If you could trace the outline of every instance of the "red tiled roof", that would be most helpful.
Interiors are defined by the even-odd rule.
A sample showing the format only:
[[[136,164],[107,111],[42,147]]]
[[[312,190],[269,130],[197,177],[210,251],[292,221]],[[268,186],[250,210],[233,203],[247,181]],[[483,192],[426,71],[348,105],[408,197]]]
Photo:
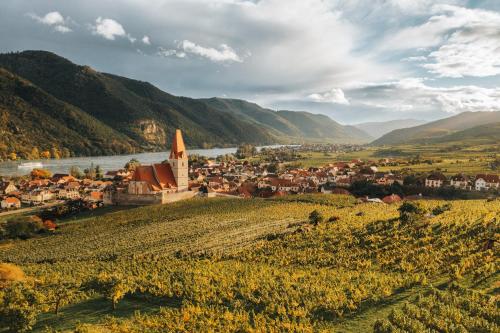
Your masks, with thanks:
[[[8,197],[4,199],[4,201],[11,204],[15,204],[20,202],[21,201],[17,198],[13,197]]]
[[[500,181],[500,179],[498,175],[490,174],[480,174],[476,176],[476,180],[481,178],[485,180],[485,182],[490,183],[499,183]]]
[[[391,203],[398,202],[402,200],[401,197],[396,194],[392,194],[392,195],[387,196],[382,199],[383,202],[386,203]]]
[[[426,178],[429,180],[438,180],[445,181],[447,180],[446,176],[445,176],[441,173],[434,173],[430,175]]]
[[[101,192],[92,192],[91,191],[90,196],[92,199],[101,200],[103,199],[103,193]]]
[[[138,166],[135,171],[132,180],[135,181],[143,181],[147,183],[151,186],[153,190],[158,191],[167,188],[177,187],[177,185],[170,164],[166,163],[156,164],[144,166]]]
[[[154,175],[153,166],[149,165],[147,166],[139,166],[135,169],[134,174],[132,180],[135,181],[142,181],[148,183],[152,188],[152,189],[157,191],[161,190],[161,186]]]
[[[165,163],[161,163],[163,164],[154,164],[153,167],[156,173],[157,179],[162,188],[168,188],[177,187],[176,181],[170,165],[171,164]]]
[[[456,181],[468,181],[468,177],[462,174],[458,174],[454,176],[451,179],[451,180]]]

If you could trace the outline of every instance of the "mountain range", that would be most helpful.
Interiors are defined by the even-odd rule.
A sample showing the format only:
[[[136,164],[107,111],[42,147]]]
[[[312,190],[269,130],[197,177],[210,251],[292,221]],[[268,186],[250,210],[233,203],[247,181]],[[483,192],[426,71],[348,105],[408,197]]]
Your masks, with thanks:
[[[42,51],[26,51],[13,53],[0,54],[0,134],[7,140],[0,142],[0,159],[5,159],[8,153],[14,152],[24,158],[29,158],[32,150],[66,149],[73,156],[130,153],[136,152],[165,150],[169,139],[176,128],[182,128],[186,143],[190,147],[235,146],[243,143],[260,144],[319,142],[354,143],[366,143],[372,139],[367,133],[355,127],[342,125],[327,116],[303,112],[271,110],[243,100],[215,98],[199,99],[175,96],[161,90],[149,83],[97,71],[88,66],[81,66],[53,53]]]
[[[481,139],[486,143],[498,143],[500,138],[498,132],[494,133],[500,121],[500,111],[494,111],[492,112],[464,112],[451,117],[438,120],[414,127],[394,130],[373,141],[371,145],[419,144],[457,141],[471,139]]]

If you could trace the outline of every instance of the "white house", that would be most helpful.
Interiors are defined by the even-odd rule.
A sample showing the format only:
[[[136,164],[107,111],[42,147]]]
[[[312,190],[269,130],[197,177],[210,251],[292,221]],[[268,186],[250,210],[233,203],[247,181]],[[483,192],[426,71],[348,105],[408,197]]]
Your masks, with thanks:
[[[466,175],[460,174],[458,174],[450,178],[450,185],[458,189],[469,189],[470,185],[469,184],[469,179]]]
[[[2,209],[19,208],[21,207],[21,203],[19,199],[14,197],[8,197],[1,201],[0,202],[0,206]]]
[[[475,189],[478,191],[486,190],[491,189],[499,189],[500,187],[500,180],[498,175],[497,175],[480,174],[476,176],[475,183]]]
[[[21,201],[27,203],[31,204],[32,203],[42,203],[51,200],[55,199],[55,194],[52,192],[46,189],[39,189],[21,195]]]
[[[11,182],[8,182],[0,184],[0,194],[8,194],[14,192],[18,190],[16,186]]]
[[[80,194],[77,188],[65,188],[64,189],[60,189],[57,194],[57,197],[61,199],[72,200],[78,199],[80,198]]]
[[[442,173],[434,173],[430,175],[425,179],[425,187],[438,188],[443,186],[447,179]]]

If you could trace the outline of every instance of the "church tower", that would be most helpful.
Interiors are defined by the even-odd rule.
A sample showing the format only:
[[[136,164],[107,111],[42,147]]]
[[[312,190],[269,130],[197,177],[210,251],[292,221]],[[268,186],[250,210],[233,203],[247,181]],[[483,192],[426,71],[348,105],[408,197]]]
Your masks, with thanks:
[[[176,129],[169,158],[169,162],[174,176],[177,184],[178,191],[184,191],[188,189],[188,158],[181,131],[180,129]]]

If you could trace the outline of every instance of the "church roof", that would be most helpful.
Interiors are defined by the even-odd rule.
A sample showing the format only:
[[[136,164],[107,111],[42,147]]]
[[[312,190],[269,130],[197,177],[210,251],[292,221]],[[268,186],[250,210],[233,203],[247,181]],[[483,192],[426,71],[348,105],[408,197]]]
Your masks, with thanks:
[[[176,129],[176,131],[173,139],[171,151],[169,159],[187,158],[187,154],[183,139],[182,134],[180,129]]]
[[[157,191],[162,190],[168,188],[173,188],[177,187],[174,175],[171,168],[170,164],[166,163],[157,164],[142,166],[138,166],[135,171],[132,180],[135,181],[143,181],[149,184],[153,190]]]

